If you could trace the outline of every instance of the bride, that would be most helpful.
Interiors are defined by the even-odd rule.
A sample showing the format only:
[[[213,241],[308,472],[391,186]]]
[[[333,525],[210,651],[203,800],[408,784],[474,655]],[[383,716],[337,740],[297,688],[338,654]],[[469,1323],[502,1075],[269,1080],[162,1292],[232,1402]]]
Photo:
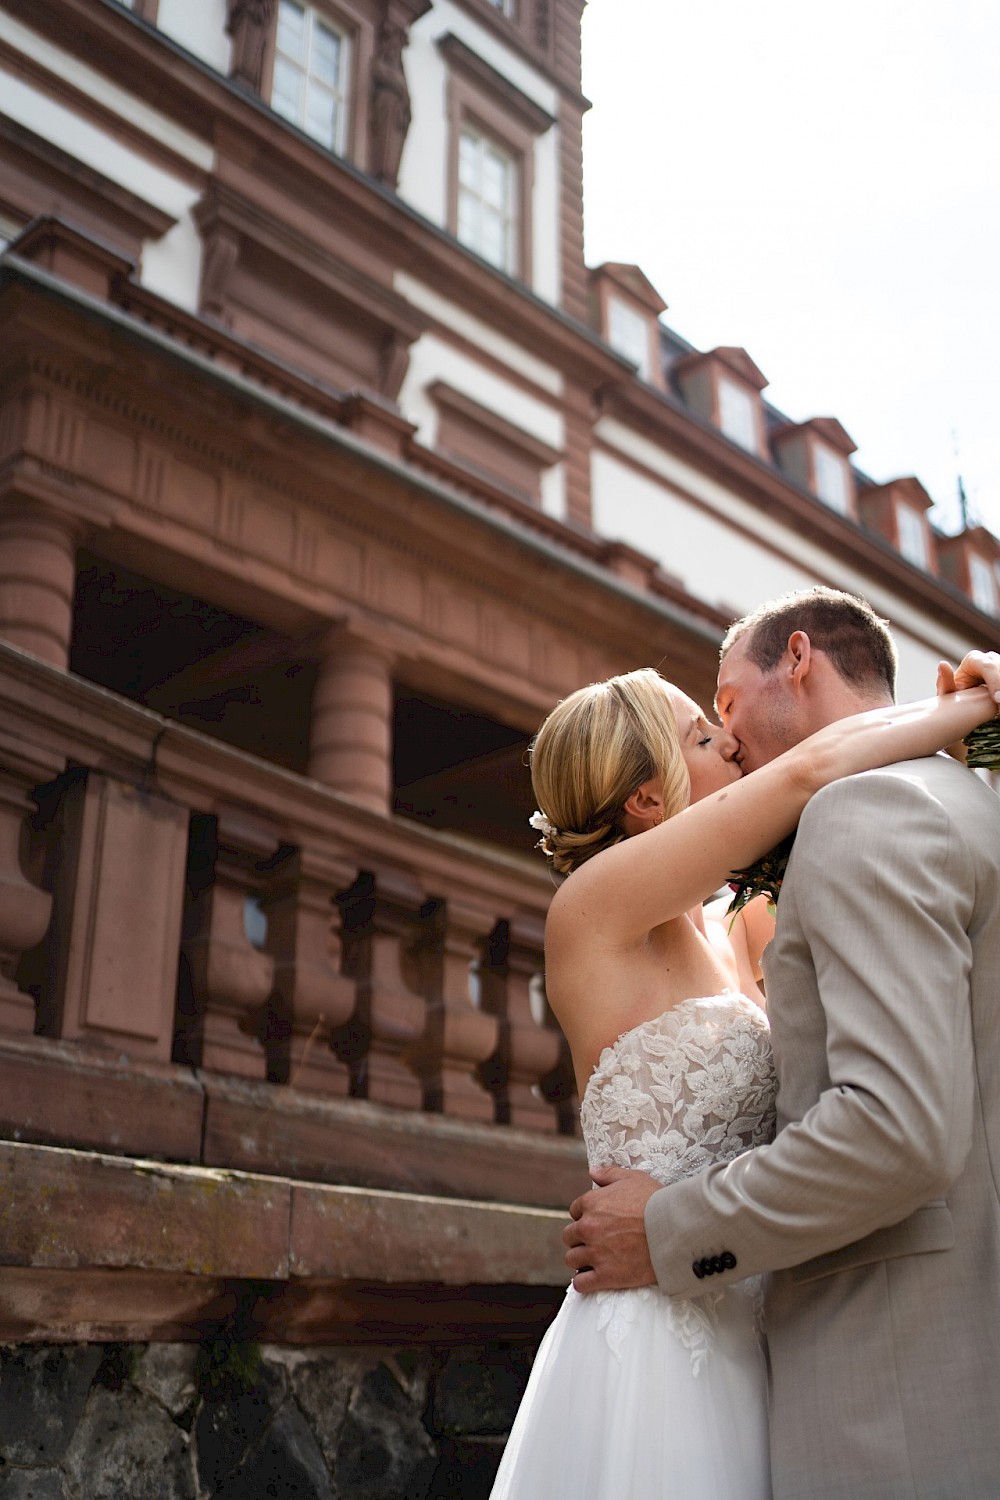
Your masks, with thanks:
[[[997,706],[984,687],[897,708],[876,709],[830,725],[744,779],[737,761],[738,742],[650,668],[582,688],[555,707],[534,739],[531,764],[544,852],[564,881],[552,901],[546,929],[546,989],[572,1053],[589,1164],[643,1168],[662,1184],[739,1155],[773,1135],[775,1084],[760,985],[760,958],[773,924],[764,898],[753,899],[733,920],[702,906],[703,899],[790,834],[812,793],[842,776],[942,749],[994,714]],[[581,1295],[572,1286],[540,1349],[492,1491],[492,1500],[766,1500],[770,1493],[765,1370],[756,1285],[744,1280],[690,1301],[668,1298],[655,1287]],[[967,678],[983,674],[966,658]]]

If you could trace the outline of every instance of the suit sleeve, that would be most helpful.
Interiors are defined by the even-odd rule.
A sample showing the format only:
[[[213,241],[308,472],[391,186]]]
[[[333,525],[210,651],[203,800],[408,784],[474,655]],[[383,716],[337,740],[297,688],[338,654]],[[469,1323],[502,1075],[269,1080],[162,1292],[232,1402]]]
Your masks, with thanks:
[[[962,1170],[971,1144],[974,1064],[969,1003],[970,945],[968,934],[974,887],[969,856],[949,814],[919,778],[896,773],[869,773],[833,784],[813,798],[801,821],[785,892],[796,904],[788,914],[809,947],[825,1023],[828,1085],[802,1119],[787,1124],[773,1143],[659,1191],[648,1203],[645,1228],[661,1289],[675,1295],[694,1295],[719,1282],[696,1279],[694,1262],[729,1251],[736,1259],[735,1277],[791,1266],[851,1243],[876,1229],[899,1222],[927,1200],[941,1196]]]

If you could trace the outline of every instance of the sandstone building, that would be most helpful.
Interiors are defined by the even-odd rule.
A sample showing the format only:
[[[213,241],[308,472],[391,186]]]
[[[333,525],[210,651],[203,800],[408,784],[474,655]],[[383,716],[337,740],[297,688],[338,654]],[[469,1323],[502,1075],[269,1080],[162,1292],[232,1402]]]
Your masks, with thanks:
[[[767,595],[816,581],[859,590],[894,622],[906,695],[928,691],[938,658],[998,642],[1000,544],[980,527],[944,539],[927,522],[930,499],[914,476],[875,485],[850,463],[855,444],[834,416],[791,424],[763,398],[767,380],[743,348],[693,349],[660,321],[666,305],[637,266],[584,264],[579,0],[0,0],[0,1079],[0,1261],[0,1456],[62,1485],[88,1469],[93,1433],[122,1410],[172,1475],[162,1494],[236,1493],[300,1466],[303,1495],[483,1494],[532,1345],[562,1296],[561,1209],[586,1182],[564,1045],[543,1000],[541,938],[551,883],[532,847],[525,746],[551,703],[583,682],[650,662],[710,702],[720,636],[733,616]],[[253,1425],[185,1360],[213,1340],[266,1346]],[[22,1413],[58,1386],[64,1442],[43,1458]],[[246,1437],[209,1473],[223,1409]],[[3,1379],[26,1405],[5,1426]]]

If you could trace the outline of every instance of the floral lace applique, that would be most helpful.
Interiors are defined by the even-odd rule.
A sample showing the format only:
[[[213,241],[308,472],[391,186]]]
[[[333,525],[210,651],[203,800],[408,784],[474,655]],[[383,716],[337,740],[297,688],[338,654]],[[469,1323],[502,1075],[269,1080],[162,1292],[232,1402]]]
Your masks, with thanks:
[[[658,1018],[635,1027],[603,1051],[585,1091],[581,1107],[581,1121],[590,1165],[614,1165],[647,1171],[662,1185],[699,1172],[714,1163],[728,1161],[773,1138],[776,1088],[767,1022],[759,1006],[733,991],[721,996],[689,999]],[[713,1342],[718,1304],[727,1289],[720,1289],[695,1299],[667,1299],[674,1332],[690,1353],[695,1375],[701,1368]],[[616,1359],[644,1304],[663,1295],[653,1287],[635,1291],[598,1293],[599,1324]],[[760,1288],[743,1290],[758,1298]]]

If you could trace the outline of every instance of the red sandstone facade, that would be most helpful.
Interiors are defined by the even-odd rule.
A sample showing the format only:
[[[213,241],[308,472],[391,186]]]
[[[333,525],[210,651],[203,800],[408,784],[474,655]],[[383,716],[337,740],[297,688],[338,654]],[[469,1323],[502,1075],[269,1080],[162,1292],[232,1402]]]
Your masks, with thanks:
[[[551,703],[583,682],[653,661],[699,699],[711,701],[718,641],[739,598],[710,593],[674,552],[597,521],[611,466],[712,528],[716,546],[890,597],[913,650],[955,655],[968,644],[996,644],[996,541],[980,529],[944,542],[926,526],[927,497],[914,479],[874,487],[848,465],[853,442],[833,418],[784,425],[760,401],[765,378],[744,350],[679,351],[660,337],[661,298],[636,268],[583,266],[578,0],[531,0],[510,20],[486,0],[453,0],[456,23],[425,49],[448,101],[439,224],[407,200],[407,141],[420,126],[426,74],[404,65],[436,10],[427,0],[358,0],[317,9],[350,36],[352,69],[343,151],[323,149],[267,107],[276,65],[276,5],[231,0],[225,11],[229,68],[214,68],[161,30],[156,0],[3,0],[0,59],[20,111],[0,121],[0,211],[10,236],[0,267],[0,1125],[2,1168],[0,1338],[194,1338],[238,1282],[273,1283],[259,1329],[280,1342],[536,1333],[560,1294],[562,1207],[586,1182],[566,1055],[542,990],[542,932],[551,883],[531,845],[525,745]],[[508,272],[460,242],[458,146],[466,118],[517,153],[521,210]],[[178,209],[74,154],[54,124],[66,111],[177,186]],[[188,226],[197,296],[171,296],[157,248]],[[610,343],[615,297],[645,332],[652,366],[644,379]],[[726,434],[728,382],[752,404],[746,442]],[[844,462],[841,508],[819,494],[833,463]],[[121,106],[125,93],[147,102],[165,128]],[[903,554],[921,524],[928,547],[922,566]],[[39,100],[52,112],[52,134],[37,129]]]

